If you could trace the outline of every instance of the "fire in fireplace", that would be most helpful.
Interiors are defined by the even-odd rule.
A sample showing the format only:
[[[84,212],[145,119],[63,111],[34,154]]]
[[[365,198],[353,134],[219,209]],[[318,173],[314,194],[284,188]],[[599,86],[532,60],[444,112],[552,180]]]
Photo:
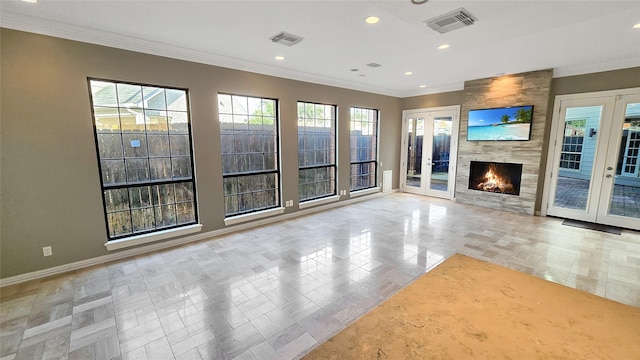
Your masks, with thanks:
[[[469,184],[469,189],[477,190],[481,191],[499,193],[514,195],[519,195],[522,171],[522,164],[471,161],[470,167]]]

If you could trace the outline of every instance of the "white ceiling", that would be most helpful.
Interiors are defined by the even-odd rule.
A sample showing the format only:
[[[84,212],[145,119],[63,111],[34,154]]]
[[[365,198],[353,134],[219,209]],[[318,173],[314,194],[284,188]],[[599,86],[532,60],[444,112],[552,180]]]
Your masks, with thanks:
[[[158,1],[40,0],[35,4],[14,0],[0,0],[0,25],[4,27],[271,75],[401,97],[463,89],[463,81],[494,76],[500,73],[515,73],[553,68],[555,77],[640,66],[640,29],[632,29],[633,24],[640,23],[640,1],[544,0],[529,1],[509,0],[481,1],[429,0],[426,4],[415,5],[408,0],[367,1],[363,0],[337,1],[317,0],[263,1]],[[424,21],[463,6],[479,20],[474,25],[441,35],[427,27]],[[289,47],[271,42],[270,38],[283,30],[305,38],[299,44]],[[379,17],[380,23],[368,26],[363,19],[372,15]],[[451,44],[448,50],[436,50],[443,43]],[[373,62],[383,65],[376,69],[365,66]],[[275,55],[284,55],[285,61],[275,61]]]

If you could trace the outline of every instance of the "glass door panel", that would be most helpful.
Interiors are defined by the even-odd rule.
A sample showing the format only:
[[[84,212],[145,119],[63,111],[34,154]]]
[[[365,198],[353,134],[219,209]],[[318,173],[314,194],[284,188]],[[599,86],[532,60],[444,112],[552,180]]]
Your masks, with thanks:
[[[406,133],[405,134],[406,139],[405,146],[406,157],[405,160],[405,181],[404,186],[408,189],[418,190],[422,188],[423,140],[424,142],[424,131],[425,117],[413,117],[406,119],[405,124]]]
[[[451,139],[453,123],[453,118],[450,116],[436,116],[433,120],[432,149],[431,164],[430,189],[434,190],[447,192],[449,183],[449,173],[451,146]]]
[[[560,157],[555,173],[557,174],[554,200],[553,205],[555,207],[583,211],[587,210],[593,172],[599,130],[602,114],[603,106],[588,106],[586,107],[568,107],[564,114],[564,129],[561,140]]]
[[[599,213],[598,220],[604,223],[632,228],[640,228],[640,187],[640,174],[639,170],[640,164],[640,95],[626,97],[628,101],[621,100],[622,104],[617,104],[610,141],[609,151],[603,192],[607,197],[601,201],[602,205]]]

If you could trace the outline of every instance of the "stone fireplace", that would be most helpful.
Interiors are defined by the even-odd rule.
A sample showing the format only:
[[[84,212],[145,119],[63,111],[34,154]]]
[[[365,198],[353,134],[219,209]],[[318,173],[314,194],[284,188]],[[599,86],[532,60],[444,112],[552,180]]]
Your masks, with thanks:
[[[510,163],[485,162],[481,161],[471,161],[470,165],[469,182],[469,189],[474,190],[512,195],[520,195],[520,189],[522,173],[522,164]]]
[[[543,156],[547,154],[544,145],[545,133],[551,118],[547,112],[549,107],[550,92],[553,70],[544,70],[466,81],[464,88],[464,99],[461,107],[455,190],[455,202],[523,214],[534,215],[537,201],[542,190],[542,179],[540,175]],[[525,104],[535,105],[531,125],[531,136],[529,141],[467,141],[468,115],[470,110],[522,105]],[[478,183],[470,190],[469,185],[474,178],[470,178],[472,162],[521,163],[520,180],[510,180],[511,184],[519,195],[484,192],[485,184],[481,192],[476,188]],[[489,185],[487,189],[496,190]],[[480,180],[484,179],[483,173]]]

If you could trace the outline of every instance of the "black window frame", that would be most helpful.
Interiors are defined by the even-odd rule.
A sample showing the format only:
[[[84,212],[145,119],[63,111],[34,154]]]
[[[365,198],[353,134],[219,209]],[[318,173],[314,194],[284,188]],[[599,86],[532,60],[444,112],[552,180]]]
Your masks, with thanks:
[[[176,229],[198,224],[199,220],[197,197],[197,187],[195,175],[195,169],[189,89],[171,86],[99,78],[87,77],[88,90],[95,145],[102,196],[103,210],[108,241],[118,240]],[[92,81],[111,83],[115,85],[117,94],[117,84],[136,86],[161,89],[165,91],[165,111],[182,112],[186,113],[186,120],[189,154],[190,177],[170,180],[152,180],[132,182],[127,181],[127,168],[124,166],[125,183],[113,184],[105,184],[102,161],[99,142],[99,134],[96,118],[96,108],[109,108],[116,109],[120,115],[119,99],[117,106],[113,107],[94,104]],[[152,188],[177,184],[191,184],[191,191],[192,201],[177,201],[174,187],[173,202],[169,204],[176,206],[180,204],[192,203],[193,221],[178,223],[178,215],[177,208],[175,214],[176,220],[174,225],[157,227],[154,220],[154,228],[141,231],[134,231],[132,210],[153,209],[154,219],[156,215],[155,208],[169,205],[165,203],[156,204],[152,202],[144,208],[132,208],[131,192],[127,193],[129,217],[131,222],[131,232],[117,235],[112,234],[110,229],[108,205],[106,198],[108,192],[112,190],[131,189],[149,187],[149,200],[152,201]],[[185,102],[185,110],[168,110],[166,103],[166,90],[180,91],[184,92]],[[118,115],[119,134],[124,134],[122,126],[122,117]],[[170,150],[171,135],[168,122],[167,125],[167,137]],[[144,139],[148,139],[149,132],[145,122]],[[123,162],[127,159],[123,144],[122,157]],[[156,111],[142,106],[140,109],[144,112],[148,110]],[[149,155],[148,144],[146,160],[154,158]],[[169,160],[173,159],[169,149]],[[187,157],[183,155],[178,157]]]
[[[332,118],[331,137],[332,135],[333,148],[327,149],[332,156],[329,163],[318,165],[300,165],[300,156],[298,160],[298,190],[299,202],[302,203],[338,195],[337,194],[337,134],[337,105],[315,102],[298,100],[296,104],[296,110],[300,104],[307,105],[318,105],[331,107],[333,114]],[[333,192],[327,193],[317,196],[303,198],[301,187],[306,184],[300,184],[300,171],[319,169],[326,169],[330,167],[333,171],[333,178],[332,180]],[[300,117],[298,113],[297,117],[298,119],[298,155],[302,150],[300,148]],[[312,150],[316,151],[319,149],[314,149]],[[328,120],[325,118],[321,120]]]
[[[274,105],[273,113],[275,134],[274,143],[274,157],[273,161],[274,169],[240,172],[229,172],[225,173],[224,157],[225,153],[223,141],[222,122],[220,119],[221,115],[227,115],[236,116],[232,109],[232,113],[222,113],[219,104],[218,109],[218,115],[220,130],[220,136],[222,167],[223,187],[222,192],[224,199],[224,205],[225,219],[232,218],[237,216],[255,213],[281,207],[282,201],[282,188],[281,183],[282,179],[280,159],[280,129],[279,108],[280,104],[279,99],[275,98],[220,92],[216,95],[216,99],[220,105],[220,95],[231,96],[231,103],[233,107],[233,97],[241,97],[249,99],[255,99],[273,101]],[[275,202],[273,205],[261,207],[254,207],[249,210],[240,210],[240,205],[238,201],[238,211],[229,213],[227,206],[227,198],[230,196],[238,196],[246,193],[235,192],[235,195],[228,195],[226,191],[226,179],[238,179],[242,177],[247,177],[267,175],[275,174],[274,188],[275,192]],[[249,192],[252,196],[259,192],[265,192],[265,189],[256,189]],[[239,187],[238,182],[235,186]],[[252,154],[248,151],[246,154]],[[236,152],[235,155],[240,154]],[[239,116],[243,115],[237,114]]]
[[[378,109],[354,106],[350,106],[350,117],[349,121],[350,127],[349,131],[350,135],[350,187],[350,192],[365,190],[377,187],[378,179],[378,171],[379,140],[380,112]],[[356,146],[352,143],[353,139],[354,111],[357,110],[375,111],[375,124],[374,128],[375,134],[375,146],[374,159],[370,160],[353,160],[354,156],[353,152],[355,148],[358,153],[361,149]],[[363,169],[359,167],[366,164],[370,164],[374,168],[373,183],[365,187],[357,187],[358,182],[356,180],[354,187],[354,178],[356,179],[361,178],[363,174],[359,170]],[[356,158],[360,156],[357,154]],[[356,167],[354,171],[354,166]]]

